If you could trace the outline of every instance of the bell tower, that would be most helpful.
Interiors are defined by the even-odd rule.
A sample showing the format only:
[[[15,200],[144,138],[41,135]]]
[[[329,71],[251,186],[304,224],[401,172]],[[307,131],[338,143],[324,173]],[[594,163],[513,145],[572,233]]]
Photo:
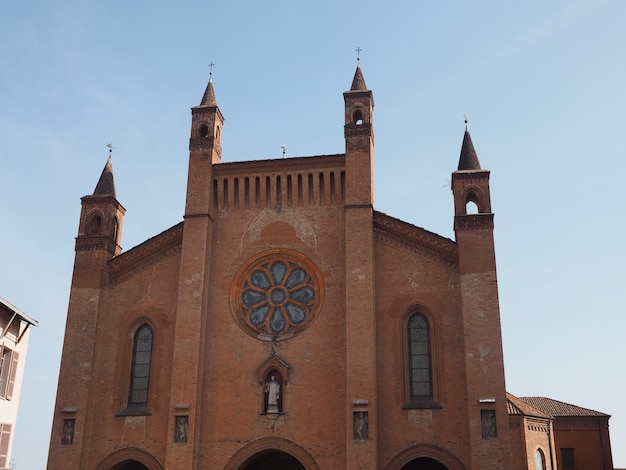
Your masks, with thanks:
[[[93,422],[91,418],[90,383],[98,364],[93,361],[96,347],[96,335],[100,315],[103,291],[107,278],[107,262],[121,252],[120,242],[125,209],[117,200],[113,174],[112,160],[110,155],[93,193],[82,198],[82,206],[75,248],[75,259],[57,393],[49,455],[56,455],[55,462],[64,462],[64,467],[82,468],[86,465],[78,459],[85,455],[82,451],[89,444],[82,436],[89,436]],[[58,439],[70,421],[73,431],[73,450],[63,445]]]
[[[198,394],[198,387],[192,386],[201,382],[201,361],[204,344],[204,329],[207,313],[206,303],[211,277],[211,265],[214,223],[213,210],[213,165],[220,164],[222,153],[221,138],[224,118],[217,104],[213,85],[212,72],[200,104],[191,108],[192,115],[186,204],[176,312],[172,378],[171,385],[168,442],[173,444],[176,419],[174,410],[183,403],[189,405],[189,421],[187,432],[189,443],[199,438],[197,425],[200,421],[202,396]],[[165,468],[192,468],[194,455],[184,447],[171,444],[167,447]],[[181,387],[183,383],[190,386]]]
[[[76,247],[77,252],[84,251],[86,247],[90,250],[98,249],[106,251],[108,255],[107,260],[121,252],[120,246],[122,226],[125,209],[117,200],[113,172],[111,155],[109,156],[93,194],[82,198],[82,208]]]
[[[374,101],[372,92],[367,89],[360,65],[358,63],[350,90],[344,92],[345,116],[344,134],[346,147],[346,205],[373,205],[373,169],[374,143],[373,120]]]
[[[489,180],[490,172],[481,168],[470,134],[466,127],[457,170],[452,173],[452,187],[455,211],[454,226],[458,251],[460,291],[464,340],[468,415],[472,468],[491,469],[508,468],[510,450],[501,331],[493,231],[494,227],[494,215],[491,210]],[[496,426],[485,426],[495,421]]]
[[[186,206],[186,215],[195,214],[207,214],[211,211],[212,185],[212,165],[221,163],[222,150],[221,141],[224,118],[217,104],[213,85],[212,72],[200,104],[191,108],[192,115],[191,132],[189,147],[190,154]]]
[[[344,92],[345,112],[344,134],[345,138],[345,255],[346,361],[346,468],[375,469],[378,458],[377,413],[376,342],[374,241],[373,218],[373,162],[374,148],[373,115],[374,102],[372,92],[368,90],[359,64],[356,69],[350,90]],[[364,422],[370,431],[367,440],[355,440],[357,422]]]

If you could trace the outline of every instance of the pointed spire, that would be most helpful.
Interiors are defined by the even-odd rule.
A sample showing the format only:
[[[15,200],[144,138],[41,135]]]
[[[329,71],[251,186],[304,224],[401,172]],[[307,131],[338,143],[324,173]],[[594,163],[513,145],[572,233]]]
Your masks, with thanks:
[[[361,70],[360,64],[358,64],[356,70],[350,90],[351,91],[367,91],[367,87]]]
[[[116,192],[113,174],[112,159],[110,155],[106,163],[99,180],[94,191],[93,195],[96,196],[113,195],[111,196],[116,197]]]
[[[479,170],[481,169],[477,154],[474,148],[471,137],[468,130],[466,125],[461,151],[458,168],[458,170]]]
[[[209,81],[201,102],[199,106],[217,106],[217,103],[212,82],[212,76]]]

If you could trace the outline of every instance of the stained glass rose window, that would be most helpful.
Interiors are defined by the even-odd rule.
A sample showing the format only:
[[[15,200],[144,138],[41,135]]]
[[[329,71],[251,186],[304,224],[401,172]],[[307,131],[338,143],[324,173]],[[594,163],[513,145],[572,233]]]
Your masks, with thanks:
[[[313,263],[301,254],[295,252],[280,250],[265,253],[254,258],[244,265],[235,278],[231,292],[231,303],[234,315],[242,328],[260,339],[269,340],[287,339],[306,328],[316,316],[322,298],[321,277]]]

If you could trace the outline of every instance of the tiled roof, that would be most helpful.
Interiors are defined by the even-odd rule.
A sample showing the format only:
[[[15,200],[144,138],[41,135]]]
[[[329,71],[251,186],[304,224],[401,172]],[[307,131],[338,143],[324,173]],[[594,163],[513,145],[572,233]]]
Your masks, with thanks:
[[[519,398],[507,392],[507,409],[509,415],[516,415],[531,416],[545,418],[550,418],[550,416],[533,407]]]
[[[545,397],[521,397],[520,399],[531,406],[541,411],[554,417],[609,417],[609,415],[599,412]]]

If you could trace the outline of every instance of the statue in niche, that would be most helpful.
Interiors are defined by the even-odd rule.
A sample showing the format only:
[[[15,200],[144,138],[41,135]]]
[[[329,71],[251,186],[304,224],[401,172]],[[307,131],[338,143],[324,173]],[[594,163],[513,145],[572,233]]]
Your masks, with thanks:
[[[364,411],[359,412],[354,412],[354,430],[353,432],[355,440],[366,440],[369,438],[368,431],[368,412]]]
[[[281,399],[280,395],[281,391],[281,386],[274,373],[272,373],[267,381],[266,381],[264,389],[265,395],[265,404],[266,402],[265,412],[269,414],[272,413],[277,413],[281,412]]]
[[[495,410],[481,410],[481,424],[482,438],[484,439],[493,438],[497,437],[497,433],[496,416]]]
[[[184,415],[175,417],[175,428],[174,443],[186,443],[187,441],[188,416]]]
[[[73,439],[75,423],[75,419],[64,419],[62,432],[61,439],[61,445],[73,445]]]

